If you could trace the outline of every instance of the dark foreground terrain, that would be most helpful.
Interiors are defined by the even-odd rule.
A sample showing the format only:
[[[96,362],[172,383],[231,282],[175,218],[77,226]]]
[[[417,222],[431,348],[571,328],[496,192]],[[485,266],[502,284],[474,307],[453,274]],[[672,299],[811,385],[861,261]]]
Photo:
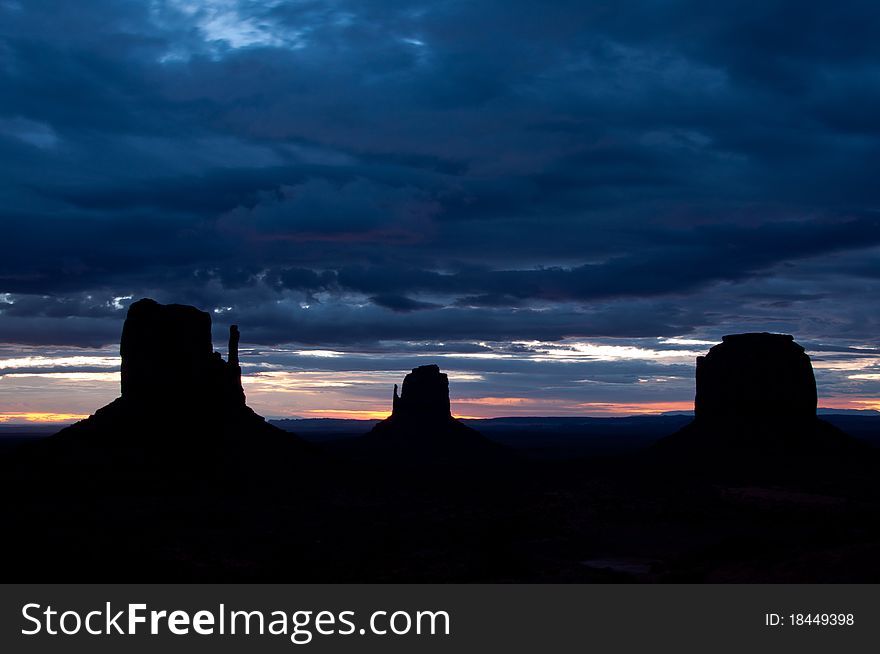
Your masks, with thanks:
[[[358,429],[297,429],[300,436],[314,444],[291,461],[262,466],[249,457],[246,464],[209,475],[196,461],[164,467],[153,478],[151,470],[88,472],[20,456],[39,435],[4,433],[2,489],[2,580],[7,581],[83,581],[452,582],[505,581],[536,582],[880,582],[880,489],[874,452],[841,460],[805,457],[740,468],[716,461],[678,462],[654,456],[651,443],[691,420],[687,416],[614,420],[523,419],[485,422],[483,435],[507,446],[497,460],[469,461],[465,451],[452,463],[437,464],[409,453],[398,458],[355,445]],[[830,417],[833,422],[852,423],[862,440],[877,442],[880,418],[867,416]]]

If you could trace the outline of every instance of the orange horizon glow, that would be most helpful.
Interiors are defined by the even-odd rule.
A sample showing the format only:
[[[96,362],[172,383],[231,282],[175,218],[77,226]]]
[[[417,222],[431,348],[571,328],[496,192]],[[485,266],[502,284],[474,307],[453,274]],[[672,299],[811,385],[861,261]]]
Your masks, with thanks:
[[[20,422],[35,423],[48,423],[53,424],[67,422],[74,422],[83,419],[88,418],[89,414],[58,413],[41,412],[0,412],[0,423]]]
[[[387,409],[379,411],[369,410],[352,410],[330,409],[317,409],[315,410],[298,411],[297,415],[303,418],[322,418],[345,419],[355,419],[370,420],[375,419],[382,420],[389,417],[390,413]]]
[[[452,401],[452,415],[460,419],[485,419],[516,416],[571,417],[648,415],[674,411],[693,411],[693,401],[633,403],[571,403],[562,401],[519,397],[486,397],[482,398],[465,398]],[[304,418],[316,418],[382,420],[390,415],[390,410],[354,410],[327,408],[301,411],[296,411],[296,416]],[[519,411],[512,413],[497,412],[498,407],[508,407],[514,409],[530,409],[528,414]],[[457,405],[465,405],[467,410],[457,410]],[[486,412],[479,411],[485,407]]]
[[[461,419],[486,419],[510,417],[618,417],[638,415],[658,415],[670,412],[689,412],[694,410],[693,400],[633,403],[597,402],[574,403],[556,400],[516,397],[485,397],[481,398],[462,398],[452,402],[452,416]],[[390,410],[351,410],[328,408],[296,412],[298,416],[304,418],[316,418],[382,420],[390,415]],[[845,409],[880,410],[880,398],[835,398],[820,402],[821,409]],[[457,405],[465,405],[466,410],[457,410]],[[510,408],[512,412],[504,412],[504,407]],[[523,414],[523,409],[530,411]],[[485,408],[485,413],[479,410]]]
[[[452,413],[455,418],[473,420],[512,417],[618,417],[638,415],[657,415],[668,412],[693,410],[693,401],[642,402],[638,403],[591,402],[574,403],[556,400],[516,397],[485,397],[481,398],[463,398],[452,402]],[[388,409],[350,409],[325,408],[301,411],[297,411],[295,416],[282,416],[266,410],[264,414],[283,419],[312,418],[371,420],[383,420],[391,414]],[[69,423],[88,418],[88,414],[56,412],[0,412],[0,424],[20,423],[35,424],[50,424]],[[880,411],[880,398],[830,398],[819,403],[821,409],[874,410]],[[457,410],[457,405],[464,405],[464,410]],[[505,412],[505,407],[512,411]]]
[[[820,408],[838,409],[873,410],[880,411],[880,398],[835,398],[830,400],[822,402]]]
[[[676,411],[693,411],[694,407],[693,400],[688,401],[656,402],[632,404],[634,403],[580,403],[574,406],[579,409],[584,409],[602,414],[617,415],[645,415],[658,414]]]

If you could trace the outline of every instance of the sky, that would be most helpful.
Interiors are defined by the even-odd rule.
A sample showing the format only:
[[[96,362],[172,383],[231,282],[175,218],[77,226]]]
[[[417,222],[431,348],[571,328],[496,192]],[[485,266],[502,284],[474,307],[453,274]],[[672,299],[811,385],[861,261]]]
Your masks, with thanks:
[[[213,314],[216,349],[223,352],[229,323],[241,325],[244,386],[251,405],[264,416],[381,417],[389,412],[392,385],[417,364],[438,363],[450,376],[453,411],[460,416],[643,414],[692,407],[694,359],[729,332],[791,332],[812,356],[822,407],[880,409],[880,44],[880,6],[873,2],[647,0],[619,2],[504,0],[408,2],[393,0],[0,0],[0,421],[76,419],[118,396],[118,342],[126,307],[139,297],[195,305]]]

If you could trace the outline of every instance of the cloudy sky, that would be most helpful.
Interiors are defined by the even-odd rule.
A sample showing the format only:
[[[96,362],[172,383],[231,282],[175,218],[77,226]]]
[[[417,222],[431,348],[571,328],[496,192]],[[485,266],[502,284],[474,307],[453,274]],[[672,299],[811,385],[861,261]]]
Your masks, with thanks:
[[[450,374],[454,409],[460,416],[630,414],[689,408],[693,400],[693,359],[728,332],[791,332],[814,358],[822,406],[880,409],[880,9],[875,2],[645,0],[630,2],[502,0],[399,2],[395,0],[0,0],[0,420],[68,418],[89,413],[118,394],[118,337],[128,303],[142,297],[196,305],[214,314],[215,346],[222,352],[229,323],[241,324],[246,391],[252,406],[265,415],[373,417],[388,412],[392,385],[414,366],[435,361]]]

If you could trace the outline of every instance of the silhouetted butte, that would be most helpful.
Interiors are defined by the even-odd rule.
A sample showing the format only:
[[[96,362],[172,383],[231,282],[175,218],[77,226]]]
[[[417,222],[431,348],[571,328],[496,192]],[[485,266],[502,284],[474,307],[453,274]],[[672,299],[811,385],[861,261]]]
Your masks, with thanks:
[[[78,466],[93,472],[123,475],[131,469],[175,471],[198,476],[200,472],[248,468],[253,471],[267,465],[276,465],[309,448],[296,436],[272,426],[246,405],[238,359],[239,330],[234,324],[230,329],[228,362],[212,347],[210,314],[188,305],[163,305],[147,298],[130,305],[123,327],[121,342],[121,396],[90,416],[40,443],[35,454],[46,462],[71,468]]]
[[[794,457],[860,453],[864,450],[861,443],[817,417],[817,390],[811,362],[803,347],[796,343],[791,335],[766,333],[747,333],[724,336],[721,344],[712,347],[706,355],[697,358],[696,377],[695,418],[690,424],[657,444],[656,451],[682,457],[702,458],[706,464],[724,464],[746,460],[756,464]]]
[[[767,333],[747,333],[724,336],[721,344],[712,347],[706,356],[697,357],[695,412],[696,418],[712,421],[737,420],[746,415],[751,420],[759,417],[771,420],[810,420],[816,417],[817,401],[817,390],[811,362],[803,347],[795,343],[792,335]]]
[[[507,456],[507,448],[491,441],[472,428],[468,427],[452,416],[450,406],[448,377],[434,364],[417,367],[405,376],[400,394],[396,384],[394,388],[392,414],[374,427],[361,441],[377,454],[392,459],[408,459],[426,463],[453,463],[465,465],[483,460],[487,457]]]

